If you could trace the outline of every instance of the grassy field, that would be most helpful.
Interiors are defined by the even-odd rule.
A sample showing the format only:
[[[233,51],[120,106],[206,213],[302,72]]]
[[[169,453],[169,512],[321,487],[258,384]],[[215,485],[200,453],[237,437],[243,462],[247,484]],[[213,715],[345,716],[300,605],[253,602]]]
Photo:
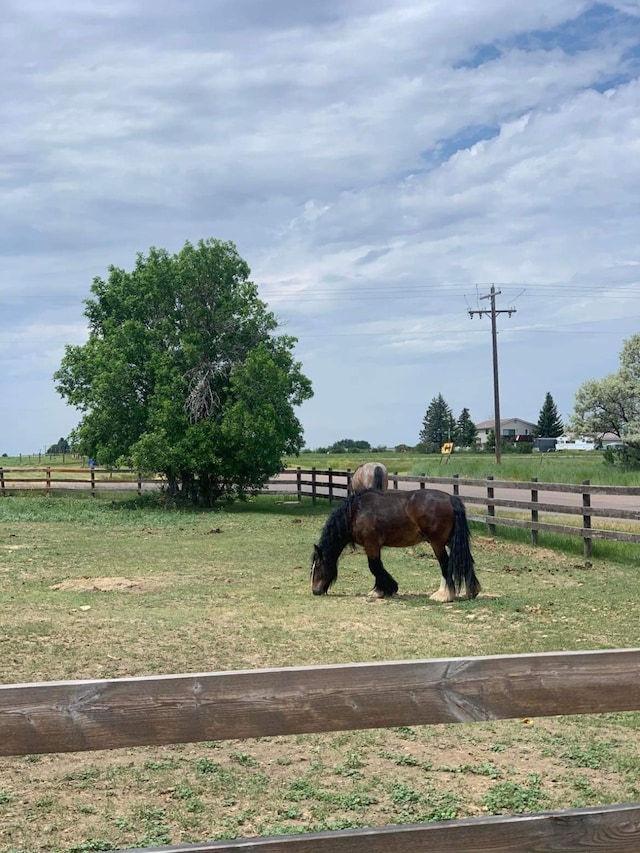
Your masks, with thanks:
[[[0,680],[5,683],[78,678],[112,677],[331,663],[637,646],[640,621],[640,578],[636,561],[599,557],[587,571],[576,553],[533,549],[510,538],[494,540],[477,533],[472,543],[483,592],[476,601],[440,605],[427,598],[440,582],[437,564],[427,546],[386,551],[384,562],[400,583],[400,595],[385,602],[365,597],[372,584],[363,554],[347,552],[341,561],[338,582],[329,596],[318,599],[309,594],[310,553],[330,509],[325,503],[284,504],[263,497],[216,512],[167,511],[151,500],[21,496],[0,500],[0,650]],[[237,837],[602,804],[640,799],[640,714],[611,714],[332,734],[9,759],[0,763],[0,851],[45,851],[70,853]]]

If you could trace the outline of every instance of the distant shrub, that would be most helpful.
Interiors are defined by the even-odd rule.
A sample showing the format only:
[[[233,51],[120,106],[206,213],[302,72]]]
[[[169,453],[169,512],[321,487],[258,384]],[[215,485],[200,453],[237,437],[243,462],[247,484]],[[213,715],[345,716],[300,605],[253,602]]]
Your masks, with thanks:
[[[626,444],[621,448],[609,447],[605,448],[603,452],[603,460],[606,465],[615,466],[623,470],[631,471],[640,469],[640,448],[634,445]]]
[[[530,442],[518,442],[515,446],[516,452],[520,454],[532,454],[533,450],[533,444]]]

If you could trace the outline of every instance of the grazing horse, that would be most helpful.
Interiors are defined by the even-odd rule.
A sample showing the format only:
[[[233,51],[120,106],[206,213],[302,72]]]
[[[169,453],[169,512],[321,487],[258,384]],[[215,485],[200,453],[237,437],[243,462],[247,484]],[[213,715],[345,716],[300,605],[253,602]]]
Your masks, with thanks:
[[[386,467],[380,463],[366,462],[357,467],[352,476],[349,483],[348,492],[350,495],[357,494],[369,489],[374,489],[378,491],[386,491],[388,487],[388,473]]]
[[[326,521],[318,544],[314,546],[311,573],[311,587],[314,595],[326,594],[337,578],[339,557],[347,545],[361,545],[366,553],[370,570],[375,578],[375,586],[370,594],[378,598],[394,596],[398,589],[398,583],[385,569],[380,556],[382,547],[406,547],[425,541],[430,544],[439,563],[442,575],[441,587],[430,596],[436,601],[449,602],[460,596],[464,586],[466,598],[475,598],[481,590],[474,568],[474,563],[469,544],[470,534],[464,506],[460,498],[438,490],[422,489],[411,491],[368,491],[350,497],[333,511]]]

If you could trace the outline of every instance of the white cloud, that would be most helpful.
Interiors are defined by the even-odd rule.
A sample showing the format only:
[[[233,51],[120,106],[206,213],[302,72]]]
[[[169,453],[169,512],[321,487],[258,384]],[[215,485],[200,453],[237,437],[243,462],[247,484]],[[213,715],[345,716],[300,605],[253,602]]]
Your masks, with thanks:
[[[81,341],[82,309],[93,275],[105,276],[109,264],[132,266],[136,253],[156,244],[176,251],[185,240],[213,236],[236,241],[270,305],[299,339],[299,353],[316,386],[316,398],[301,409],[309,443],[317,445],[352,431],[376,443],[413,441],[430,397],[440,391],[455,409],[468,406],[479,421],[490,414],[491,387],[486,383],[488,330],[465,313],[491,281],[501,283],[503,305],[520,294],[517,316],[500,323],[505,410],[534,420],[562,360],[559,408],[569,410],[573,391],[583,380],[615,370],[622,339],[637,327],[637,200],[640,189],[637,3],[600,4],[562,0],[536,2],[445,0],[346,0],[311,5],[278,0],[266,6],[252,0],[191,0],[150,9],[142,0],[97,5],[65,0],[27,0],[8,5],[0,64],[6,96],[0,109],[4,132],[0,141],[0,296],[14,332],[0,339],[8,393],[13,376],[51,378],[65,344]],[[370,401],[384,393],[398,401],[392,411],[347,405],[352,381]],[[517,357],[531,358],[536,337],[544,336],[526,387],[507,373]],[[339,424],[321,412],[338,406]],[[607,347],[591,345],[601,334]]]

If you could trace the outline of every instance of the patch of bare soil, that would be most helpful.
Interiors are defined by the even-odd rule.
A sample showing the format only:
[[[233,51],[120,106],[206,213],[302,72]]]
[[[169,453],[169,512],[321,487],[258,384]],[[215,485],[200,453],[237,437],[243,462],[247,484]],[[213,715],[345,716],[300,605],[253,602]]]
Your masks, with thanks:
[[[102,577],[94,578],[83,576],[85,577],[67,579],[50,587],[53,591],[89,592],[93,591],[100,592],[143,592],[158,588],[161,584],[158,580],[150,578]]]
[[[534,808],[555,808],[588,793],[596,802],[607,790],[614,796],[628,796],[628,790],[620,791],[621,775],[611,772],[616,763],[608,760],[602,768],[574,767],[564,753],[581,730],[568,721],[526,719],[502,724],[474,724],[473,734],[464,726],[435,726],[428,731],[417,727],[363,733],[273,738],[77,754],[7,759],[0,770],[0,790],[5,792],[4,814],[0,813],[0,829],[6,828],[8,846],[0,849],[88,849],[91,840],[108,838],[116,846],[156,843],[161,836],[150,837],[149,832],[162,830],[162,843],[201,840],[226,832],[242,836],[261,835],[265,827],[304,831],[316,828],[322,817],[352,825],[379,825],[423,819],[432,804],[454,802],[458,817],[487,813],[486,795],[509,782],[511,792],[541,792]],[[599,736],[624,752],[619,729],[611,733],[604,728]]]

